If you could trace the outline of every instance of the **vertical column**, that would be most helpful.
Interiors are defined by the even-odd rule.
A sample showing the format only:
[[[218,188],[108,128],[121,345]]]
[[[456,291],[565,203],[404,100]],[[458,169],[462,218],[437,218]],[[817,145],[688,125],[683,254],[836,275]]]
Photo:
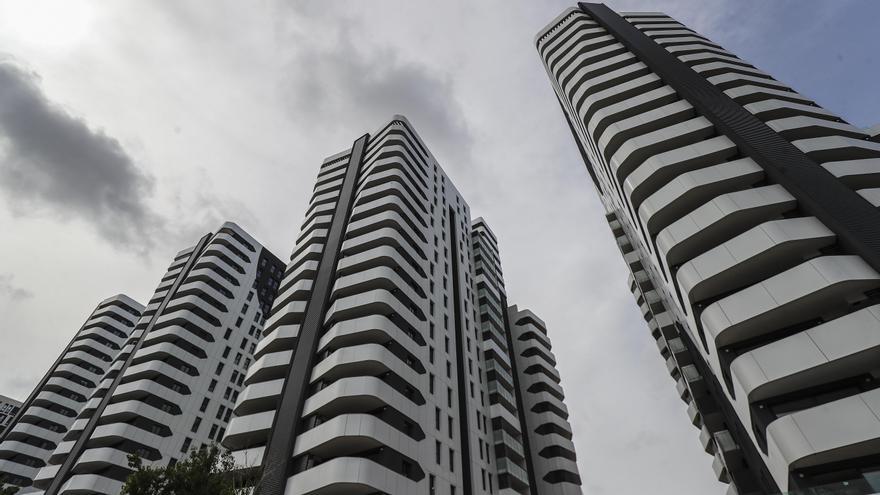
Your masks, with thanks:
[[[458,246],[459,241],[458,234],[458,222],[454,208],[450,205],[448,209],[448,220],[450,227],[450,234],[449,238],[452,261],[453,307],[456,344],[458,348],[456,354],[459,419],[461,454],[463,493],[467,495],[472,494],[472,481],[470,447],[469,409],[467,404],[468,400],[466,373],[466,351],[462,317],[460,286],[460,262]]]
[[[317,276],[309,298],[291,364],[282,389],[282,394],[263,458],[261,477],[254,491],[254,495],[280,495],[284,493],[289,472],[291,455],[295,440],[299,432],[299,425],[308,388],[312,365],[323,327],[323,322],[332,288],[344,232],[351,213],[356,182],[369,135],[365,134],[353,144],[339,199],[319,263]]]

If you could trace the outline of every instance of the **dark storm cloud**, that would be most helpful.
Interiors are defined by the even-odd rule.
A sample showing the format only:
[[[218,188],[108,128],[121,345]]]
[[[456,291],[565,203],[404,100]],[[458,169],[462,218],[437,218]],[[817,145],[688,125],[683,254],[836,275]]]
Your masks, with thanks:
[[[157,227],[159,219],[146,202],[154,188],[151,177],[139,169],[118,141],[101,130],[91,128],[86,121],[73,115],[48,99],[41,87],[39,75],[25,69],[10,57],[1,57],[0,62],[0,188],[13,214],[22,215],[44,211],[65,219],[74,218],[83,220],[92,225],[100,236],[118,246],[145,249],[150,245],[150,231]]]
[[[27,290],[16,286],[13,282],[14,277],[10,274],[0,274],[0,297],[7,298],[13,301],[19,301],[32,298],[34,294]]]
[[[308,33],[289,34],[296,45],[309,46],[308,50],[294,50],[281,83],[294,119],[338,128],[341,121],[360,126],[362,130],[371,130],[395,114],[402,114],[409,118],[422,136],[430,136],[436,148],[444,149],[447,159],[468,160],[474,139],[468,126],[451,77],[433,70],[427,65],[402,59],[398,52],[388,47],[371,49],[356,41],[354,32],[362,30],[362,26],[348,19],[332,23],[338,27],[333,42],[316,49],[315,38]],[[297,6],[296,16],[306,17],[321,30],[329,21],[318,14]]]

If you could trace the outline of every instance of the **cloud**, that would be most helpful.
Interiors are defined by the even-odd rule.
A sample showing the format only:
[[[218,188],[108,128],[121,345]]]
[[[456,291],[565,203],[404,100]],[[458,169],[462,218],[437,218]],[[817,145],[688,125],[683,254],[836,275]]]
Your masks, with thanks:
[[[10,274],[0,274],[0,297],[6,297],[13,301],[19,301],[35,297],[33,293],[25,289],[19,287],[13,284],[13,276]]]
[[[1,57],[0,62],[0,155],[0,186],[14,215],[26,215],[44,211],[65,219],[76,217],[89,222],[103,238],[116,245],[145,249],[150,243],[150,231],[159,225],[160,220],[147,201],[153,189],[153,179],[139,168],[118,141],[101,130],[91,128],[86,121],[73,115],[47,98],[40,85],[40,77],[35,73],[27,70],[10,57]]]
[[[285,43],[293,48],[281,79],[282,91],[293,117],[312,126],[338,128],[341,121],[349,124],[351,129],[372,130],[395,114],[402,114],[409,118],[423,136],[431,136],[432,142],[457,155],[446,158],[468,159],[474,139],[457,96],[451,75],[436,72],[422,63],[404,59],[399,51],[389,46],[372,46],[360,41],[358,34],[365,31],[362,23],[311,10],[308,6],[298,4],[291,16],[298,21],[294,26],[281,26],[281,33],[291,41]]]

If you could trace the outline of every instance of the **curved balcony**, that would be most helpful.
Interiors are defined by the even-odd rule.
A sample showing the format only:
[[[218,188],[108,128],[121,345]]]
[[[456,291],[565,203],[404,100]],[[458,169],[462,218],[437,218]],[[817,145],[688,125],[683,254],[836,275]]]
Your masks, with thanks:
[[[800,260],[803,256],[834,243],[836,236],[815,217],[803,217],[774,220],[763,223],[704,253],[683,264],[676,275],[679,286],[692,304],[759,281],[785,267],[789,260]]]
[[[392,293],[420,319],[425,317],[423,307],[427,304],[424,293],[414,280],[407,280],[403,278],[394,270],[386,266],[378,266],[373,268],[369,268],[362,271],[339,276],[334,283],[331,295],[332,299],[354,296],[360,293],[372,290],[384,289]]]
[[[321,338],[318,347],[319,351],[331,347],[337,348],[372,343],[380,344],[391,340],[402,346],[413,355],[418,356],[422,353],[421,348],[424,344],[424,340],[420,343],[404,332],[393,322],[387,317],[383,315],[370,315],[363,317],[339,322],[330,327]]]
[[[46,449],[37,447],[28,443],[7,439],[0,443],[0,458],[8,458],[18,454],[28,456],[40,460],[46,459],[51,453],[51,447]]]
[[[325,319],[325,324],[338,321],[361,317],[373,314],[388,315],[394,313],[398,315],[413,329],[422,329],[425,325],[424,320],[417,317],[410,308],[405,306],[393,295],[385,289],[377,289],[367,292],[338,299],[328,308]]]
[[[361,376],[379,376],[389,372],[393,372],[402,378],[414,388],[418,390],[421,381],[418,373],[411,367],[405,364],[394,354],[384,347],[378,344],[365,344],[357,346],[340,348],[332,353],[313,367],[311,378],[311,382],[321,379],[328,381],[334,381],[341,378]]]
[[[419,417],[419,407],[395,389],[378,378],[369,376],[341,378],[327,387],[317,392],[306,400],[303,411],[303,417],[313,414],[320,414],[324,416],[334,416],[346,413],[365,413],[387,405],[414,419]]]
[[[123,483],[110,478],[96,474],[73,474],[62,486],[59,491],[59,495],[83,495],[87,494],[91,495],[95,494],[106,495],[110,495],[119,493]]]
[[[100,448],[91,448],[84,450],[78,459],[75,466],[74,472],[83,473],[93,473],[111,467],[119,467],[128,469],[128,453],[111,447],[102,447]]]
[[[846,378],[859,370],[869,371],[880,358],[880,305],[874,305],[816,326],[807,330],[757,348],[737,357],[731,364],[731,374],[736,387],[744,392],[751,403],[813,386]]]
[[[843,462],[864,456],[876,454],[880,441],[880,388],[815,407],[803,410],[784,416],[771,423],[767,429],[767,440],[769,457],[768,468],[781,489],[787,489],[791,471],[816,465]]]
[[[292,324],[290,325],[282,325],[278,326],[272,331],[268,333],[264,330],[264,334],[258,343],[254,356],[258,359],[267,353],[279,352],[293,349],[299,334],[300,324]]]
[[[418,459],[420,455],[419,442],[374,416],[366,414],[345,414],[333,418],[299,435],[296,440],[293,456],[297,456],[308,452],[322,458],[333,458],[354,455],[377,448],[385,447],[390,448],[412,459]]]
[[[337,495],[343,493],[347,495],[368,495],[376,493],[399,493],[414,494],[420,491],[418,483],[396,473],[368,459],[356,457],[339,457],[292,476],[288,480],[285,495]]]
[[[849,124],[842,122],[837,122],[809,116],[798,115],[766,122],[770,127],[786,139],[791,141],[828,136],[837,135],[852,137],[863,139],[866,135],[859,129]]]
[[[260,443],[265,442],[272,427],[276,412],[277,411],[271,410],[251,415],[241,416],[233,416],[229,423],[227,430],[223,439],[223,445],[232,450],[239,450],[252,447]]]
[[[251,384],[244,388],[243,392],[238,399],[235,406],[235,414],[242,416],[247,416],[268,411],[274,411],[280,401],[282,394],[286,377],[269,381]]]
[[[644,111],[677,101],[678,97],[674,90],[668,86],[661,86],[650,90],[633,94],[622,100],[596,109],[591,118],[587,123],[587,131],[595,139],[602,135],[607,127],[618,120],[635,116]],[[605,84],[614,83],[639,77],[648,72],[648,68],[641,62],[636,62],[608,73],[591,81],[594,85],[589,88],[579,88],[575,93],[573,101],[577,100],[583,93],[606,89]]]
[[[833,121],[839,119],[836,115],[820,107],[810,105],[791,102],[778,99],[769,99],[743,105],[743,108],[762,120],[767,121],[802,115],[814,117]]]
[[[773,79],[769,79],[766,77],[735,73],[724,73],[708,77],[709,82],[723,90],[743,85],[749,85],[749,84],[772,88],[787,89],[791,89],[782,83]]]
[[[857,256],[826,256],[812,259],[795,267],[724,298],[708,306],[701,316],[702,324],[718,348],[767,334],[783,327],[814,318],[833,308],[839,307],[864,292],[880,286],[880,275]]]
[[[342,247],[342,256],[337,267],[337,275],[343,275],[360,269],[381,266],[386,266],[399,268],[414,281],[424,280],[427,267],[427,262],[414,250],[391,228],[384,228],[375,232],[345,241]]]
[[[617,121],[607,126],[599,137],[597,146],[601,150],[606,160],[610,159],[613,155],[627,140],[677,124],[695,117],[695,109],[685,100],[677,100]]]
[[[734,73],[768,79],[772,79],[771,76],[757,69],[752,68],[726,62],[709,62],[704,64],[692,65],[692,69],[707,78],[718,75],[728,73]]]
[[[293,349],[270,353],[263,353],[248,369],[244,382],[247,385],[272,380],[286,376],[286,373],[292,363]]]
[[[855,189],[859,189],[869,187],[880,187],[880,158],[870,158],[866,159],[850,160],[827,162],[820,164],[847,186]]]
[[[719,195],[736,191],[747,187],[761,180],[764,176],[763,169],[749,158],[732,161],[684,173],[676,177],[649,197],[640,205],[638,215],[649,234],[653,235],[702,204]]]
[[[625,180],[623,185],[624,193],[629,199],[634,209],[638,210],[642,202],[652,194],[680,174],[721,163],[735,156],[738,148],[726,136],[716,136],[692,144],[651,156],[638,166]]]
[[[669,268],[682,263],[710,249],[753,226],[776,217],[796,207],[796,200],[781,185],[772,185],[725,194],[717,197],[678,220],[660,232],[657,237],[657,247]]]

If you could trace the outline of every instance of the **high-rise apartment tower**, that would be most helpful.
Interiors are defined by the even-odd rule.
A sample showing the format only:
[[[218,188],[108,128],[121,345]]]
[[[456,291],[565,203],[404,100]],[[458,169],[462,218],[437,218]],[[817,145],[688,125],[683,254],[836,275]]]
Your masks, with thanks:
[[[114,362],[132,331],[144,307],[126,295],[118,295],[100,302],[26,400],[0,437],[0,486],[7,484],[23,487],[22,494],[34,490],[30,487],[40,468],[45,466],[55,448],[61,443],[89,399],[108,374]]]
[[[608,221],[630,271],[630,287],[681,395],[707,452],[712,453],[718,479],[730,482],[730,493],[774,493],[822,487],[846,487],[848,494],[871,493],[880,490],[880,262],[880,150],[877,132],[857,128],[680,23],[661,13],[616,13],[604,5],[583,3],[563,13],[537,35],[536,45],[593,182],[605,206]]]
[[[164,466],[186,457],[191,449],[221,441],[229,421],[283,272],[283,263],[238,226],[228,222],[176,255],[145,309],[122,295],[102,303],[28,401],[0,448],[0,452],[13,451],[11,461],[27,464],[30,470],[22,474],[22,493],[117,495],[130,472],[128,454],[138,454],[147,465]]]
[[[505,347],[490,364],[484,358],[487,345],[482,305],[487,296],[477,281],[489,276],[476,261],[474,244],[489,230],[481,220],[472,224],[468,205],[406,119],[398,115],[376,132],[359,137],[350,148],[326,159],[320,169],[303,225],[245,384],[223,442],[253,474],[259,495],[326,494],[413,494],[576,493],[580,491],[529,491],[528,464],[506,329],[497,330],[499,343]],[[505,306],[499,296],[496,283],[493,315],[496,325],[504,328]],[[558,484],[574,485],[571,476],[563,476]],[[503,369],[505,384],[498,383]]]

